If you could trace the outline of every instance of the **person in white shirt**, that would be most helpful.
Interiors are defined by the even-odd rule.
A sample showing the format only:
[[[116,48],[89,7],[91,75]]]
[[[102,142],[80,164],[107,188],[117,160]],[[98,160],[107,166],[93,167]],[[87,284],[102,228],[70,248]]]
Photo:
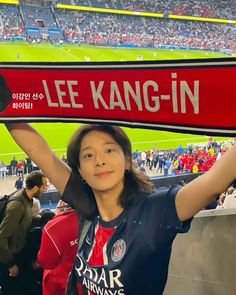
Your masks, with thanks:
[[[224,209],[227,209],[236,208],[236,192],[232,193],[234,194],[228,195],[227,195],[224,201],[223,205]]]

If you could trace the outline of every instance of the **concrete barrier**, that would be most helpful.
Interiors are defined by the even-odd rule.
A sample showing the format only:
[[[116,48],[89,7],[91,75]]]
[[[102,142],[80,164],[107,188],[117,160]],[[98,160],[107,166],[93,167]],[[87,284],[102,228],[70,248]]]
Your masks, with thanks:
[[[59,192],[55,189],[51,189],[44,193],[42,195],[40,198],[40,203],[43,205],[48,205],[46,204],[50,205],[52,203],[56,203],[60,200],[61,196]]]
[[[185,294],[192,295],[236,295],[236,208],[234,209],[222,209],[202,211],[194,217],[189,233],[185,234],[179,234],[175,240],[173,246],[172,254],[169,269],[168,281],[163,295],[181,295]]]

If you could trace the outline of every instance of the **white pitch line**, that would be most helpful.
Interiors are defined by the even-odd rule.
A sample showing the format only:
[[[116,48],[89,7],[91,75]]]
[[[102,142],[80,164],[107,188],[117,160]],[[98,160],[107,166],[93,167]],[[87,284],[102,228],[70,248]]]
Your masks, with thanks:
[[[168,142],[178,141],[193,140],[202,138],[206,138],[206,136],[204,136],[200,137],[186,138],[174,139],[158,140],[151,141],[137,142],[132,142],[132,145],[138,144],[153,143]]]
[[[60,50],[64,52],[70,56],[73,57],[74,60],[83,61],[83,60],[79,58],[75,55],[69,52],[67,52],[69,51],[63,48],[60,48]]]
[[[23,156],[27,154],[23,152],[23,151],[21,152],[16,152],[8,153],[4,153],[0,154],[0,158],[2,156],[17,155],[22,155]],[[62,148],[60,149],[53,149],[53,151],[66,151],[66,148]]]
[[[22,155],[22,156],[26,154],[23,152],[14,152],[12,153],[6,153],[0,154],[0,156],[4,156],[13,155]]]

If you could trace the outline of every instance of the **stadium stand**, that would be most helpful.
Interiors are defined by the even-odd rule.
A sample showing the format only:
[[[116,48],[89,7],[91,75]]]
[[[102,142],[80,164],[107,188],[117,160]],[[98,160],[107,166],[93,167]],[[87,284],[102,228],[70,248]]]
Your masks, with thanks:
[[[212,17],[232,19],[236,19],[236,4],[234,0],[229,1],[223,0],[216,1],[212,0],[205,0],[201,1],[195,0],[181,1],[183,0],[152,1],[148,0],[140,1],[132,0],[123,1],[123,8],[129,10],[147,11],[161,13],[165,13],[181,15],[185,15],[207,17]]]
[[[106,8],[115,9],[123,9],[123,7],[121,3],[121,1],[117,1],[101,0],[90,0],[91,5],[94,7]]]
[[[74,5],[83,6],[88,6],[100,8],[122,9],[126,10],[137,11],[146,11],[158,13],[169,14],[183,15],[216,18],[236,19],[236,4],[234,0],[221,0],[217,1],[211,0],[202,0],[204,1],[192,0],[185,1],[179,0],[171,0],[163,1],[165,0],[158,1],[142,0],[144,1],[130,0],[122,1],[114,0],[110,1],[106,0],[76,0],[72,1],[66,0],[61,0],[57,2],[59,3],[70,4]]]
[[[87,6],[101,8],[119,9],[124,9],[122,3],[124,2],[117,0],[111,0],[113,1],[107,0],[76,0],[75,3],[75,5],[82,6]]]
[[[155,18],[143,17],[91,12],[68,12],[55,9],[55,14],[64,31],[70,42],[77,41],[79,38],[81,42],[96,45],[127,46],[152,47],[172,46],[172,48],[179,47],[206,49],[212,50],[219,49],[236,49],[236,29],[234,25],[217,23],[171,20]],[[71,23],[71,16],[73,20]]]
[[[61,0],[59,1],[58,2],[58,3],[70,5],[72,5],[71,1],[69,0]],[[74,5],[75,5],[75,4],[74,3]]]
[[[37,7],[25,6],[21,6],[22,17],[23,17],[25,24],[25,26],[38,27],[57,28],[57,24],[53,17],[52,13],[51,13],[50,9],[49,9],[45,7]]]
[[[17,36],[24,36],[24,27],[22,19],[20,17],[19,11],[17,7],[18,6],[8,5],[0,5],[0,32],[1,38],[2,40],[6,40],[8,38],[12,39],[13,38]]]
[[[57,1],[55,0],[50,1],[52,0],[21,0],[20,2],[20,6],[28,6],[45,7],[51,7],[51,6],[56,4]]]
[[[75,5],[81,6],[85,6],[92,7],[92,6],[89,0],[75,0],[74,3],[75,1]]]
[[[234,0],[222,0],[218,1],[210,0],[205,0],[201,1],[193,0],[184,1],[180,0],[155,1],[145,0],[141,1],[133,0],[120,1],[116,0],[111,1],[103,0],[76,0],[72,3],[70,3],[74,1],[64,0],[59,1],[59,3],[72,4],[83,6],[87,6],[105,8],[119,9],[141,11],[148,11],[158,13],[182,15],[208,17],[226,18],[231,19],[236,19],[236,4]]]
[[[77,40],[77,38],[81,36],[81,33],[80,24],[84,22],[85,18],[83,14],[78,12],[78,11],[69,10],[55,9],[55,18],[56,18],[61,29],[63,30],[66,40],[72,43],[74,41],[72,40]]]
[[[185,1],[179,0],[155,1],[145,0],[141,1],[133,0],[120,1],[116,0],[111,1],[103,0],[77,0],[73,3],[76,5],[85,6],[90,6],[100,8],[122,9],[126,10],[145,11],[153,12],[157,13],[183,15],[205,17],[212,17],[223,18],[236,19],[236,5],[234,0],[227,1],[225,0],[216,1],[212,0],[202,0],[204,1],[192,0]],[[61,3],[69,4],[70,0],[57,1]]]
[[[25,30],[27,37],[28,42],[34,42],[36,39],[38,43],[42,40],[48,40],[53,43],[57,43],[65,39],[62,30],[59,28],[58,21],[56,20],[52,10],[54,8],[47,7],[25,6],[20,6],[21,13],[25,26]]]
[[[33,6],[28,5],[0,5],[0,24],[2,40],[9,39],[13,39],[17,37],[26,38],[32,42],[33,39],[39,42],[43,39],[49,40],[53,43],[65,41],[76,43],[83,43],[95,45],[139,47],[148,47],[178,49],[231,50],[236,51],[236,26],[232,24],[198,21],[174,20],[164,18],[143,17],[132,15],[127,15],[60,9],[54,7],[38,6],[32,1]],[[72,1],[65,1],[67,3],[80,5],[113,8],[120,8],[123,2],[122,8],[127,9],[157,10],[167,13],[178,13],[182,11],[190,13],[189,7],[200,7],[203,12],[206,2],[201,2],[201,6],[198,1],[189,0],[187,3],[183,4],[184,9],[176,9],[176,4],[180,5],[180,1],[156,1],[152,2],[145,0],[141,2],[137,2],[130,0],[121,2],[115,1],[82,0]],[[228,14],[228,7],[223,8],[223,0],[216,3],[210,1],[209,5],[215,9],[217,4],[218,10],[222,11],[221,17],[226,16],[228,17],[233,16],[235,9],[235,3],[232,2],[232,6],[231,13]],[[203,15],[206,16],[212,16],[211,12]],[[190,12],[194,15],[194,9]]]

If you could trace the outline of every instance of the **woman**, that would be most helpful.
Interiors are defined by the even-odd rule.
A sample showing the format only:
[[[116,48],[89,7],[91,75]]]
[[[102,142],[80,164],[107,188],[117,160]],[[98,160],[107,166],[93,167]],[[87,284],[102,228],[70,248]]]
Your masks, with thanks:
[[[121,128],[107,125],[86,125],[78,129],[72,138],[68,147],[67,157],[69,167],[55,155],[41,136],[27,124],[8,124],[7,126],[12,136],[19,145],[41,169],[63,196],[63,200],[75,208],[81,219],[91,220],[92,223],[81,246],[78,251],[73,269],[70,278],[67,294],[79,294],[154,295],[162,294],[166,282],[172,243],[177,233],[186,232],[189,228],[191,218],[211,201],[212,197],[224,191],[234,179],[236,174],[236,167],[234,163],[236,156],[236,146],[229,151],[215,164],[211,170],[183,187],[176,186],[162,191],[161,193],[155,192],[153,186],[147,177],[133,169],[131,158],[132,154],[130,142]]]

